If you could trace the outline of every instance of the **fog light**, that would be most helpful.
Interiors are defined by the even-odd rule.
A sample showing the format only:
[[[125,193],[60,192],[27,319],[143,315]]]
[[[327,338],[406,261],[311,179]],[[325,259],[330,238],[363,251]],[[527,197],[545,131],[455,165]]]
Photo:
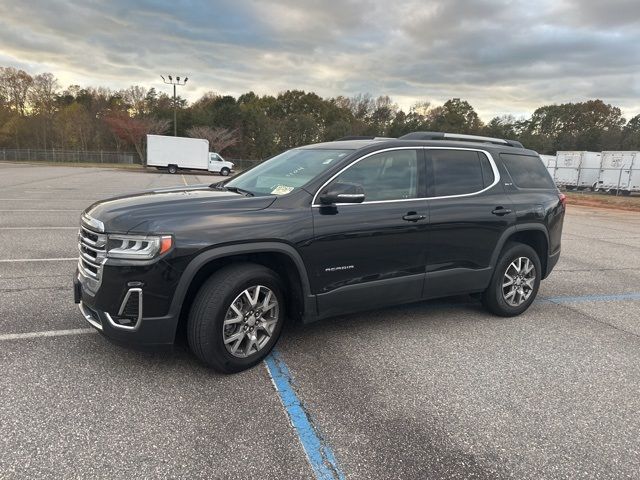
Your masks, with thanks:
[[[107,314],[110,321],[114,327],[129,330],[134,330],[138,328],[142,319],[143,309],[143,303],[142,288],[130,288],[127,292],[119,310],[117,315],[111,316]]]

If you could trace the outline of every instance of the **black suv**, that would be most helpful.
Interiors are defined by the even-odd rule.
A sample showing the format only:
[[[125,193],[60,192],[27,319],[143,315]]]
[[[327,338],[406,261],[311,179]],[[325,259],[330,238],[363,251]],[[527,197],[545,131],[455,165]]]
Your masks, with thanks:
[[[193,351],[203,362],[222,372],[237,372],[256,364],[269,352],[278,339],[286,317],[309,322],[340,314],[459,294],[479,293],[485,306],[496,315],[511,316],[524,312],[535,299],[541,279],[547,277],[559,259],[565,202],[535,151],[527,150],[518,142],[491,138],[417,131],[398,139],[354,137],[292,149],[230,179],[209,185],[163,189],[114,198],[93,204],[82,214],[79,238],[80,257],[75,282],[75,300],[87,322],[115,341],[145,345],[171,345],[182,328]]]

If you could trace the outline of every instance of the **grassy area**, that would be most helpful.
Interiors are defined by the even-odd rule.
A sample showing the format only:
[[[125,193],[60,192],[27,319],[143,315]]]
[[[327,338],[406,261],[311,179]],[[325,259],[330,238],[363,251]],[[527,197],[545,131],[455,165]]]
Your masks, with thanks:
[[[577,192],[563,192],[568,196],[568,205],[577,205],[624,210],[635,211],[640,211],[640,195],[624,196],[618,196],[606,194]]]

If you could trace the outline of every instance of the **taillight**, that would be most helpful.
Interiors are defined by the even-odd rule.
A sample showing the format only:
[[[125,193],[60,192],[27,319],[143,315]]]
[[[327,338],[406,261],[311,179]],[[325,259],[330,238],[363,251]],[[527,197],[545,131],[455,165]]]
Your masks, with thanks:
[[[560,201],[563,206],[566,206],[567,200],[567,196],[564,194],[560,192],[559,191],[558,196]]]

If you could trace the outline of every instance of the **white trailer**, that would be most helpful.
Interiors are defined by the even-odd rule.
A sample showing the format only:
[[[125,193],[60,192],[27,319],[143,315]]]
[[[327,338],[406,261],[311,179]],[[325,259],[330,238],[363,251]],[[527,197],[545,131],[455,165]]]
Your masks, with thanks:
[[[556,156],[552,155],[540,155],[540,158],[552,177],[553,178],[555,178],[556,162]]]
[[[147,135],[147,165],[162,169],[166,169],[171,173],[176,173],[179,169],[198,170],[203,170],[221,174],[225,176],[233,172],[234,164],[225,160],[217,153],[209,152],[209,140],[203,139],[155,135]]]
[[[596,189],[598,186],[601,164],[601,153],[584,151],[558,151],[556,158],[556,166],[554,179],[557,185],[567,188],[578,189]]]
[[[611,193],[617,193],[628,194],[635,191],[640,191],[640,152],[636,151],[604,151],[602,154],[602,162],[600,174],[599,188]]]
[[[640,152],[638,152],[635,157],[630,174],[629,186],[627,190],[623,190],[622,193],[626,195],[630,194],[632,192],[640,192]]]

